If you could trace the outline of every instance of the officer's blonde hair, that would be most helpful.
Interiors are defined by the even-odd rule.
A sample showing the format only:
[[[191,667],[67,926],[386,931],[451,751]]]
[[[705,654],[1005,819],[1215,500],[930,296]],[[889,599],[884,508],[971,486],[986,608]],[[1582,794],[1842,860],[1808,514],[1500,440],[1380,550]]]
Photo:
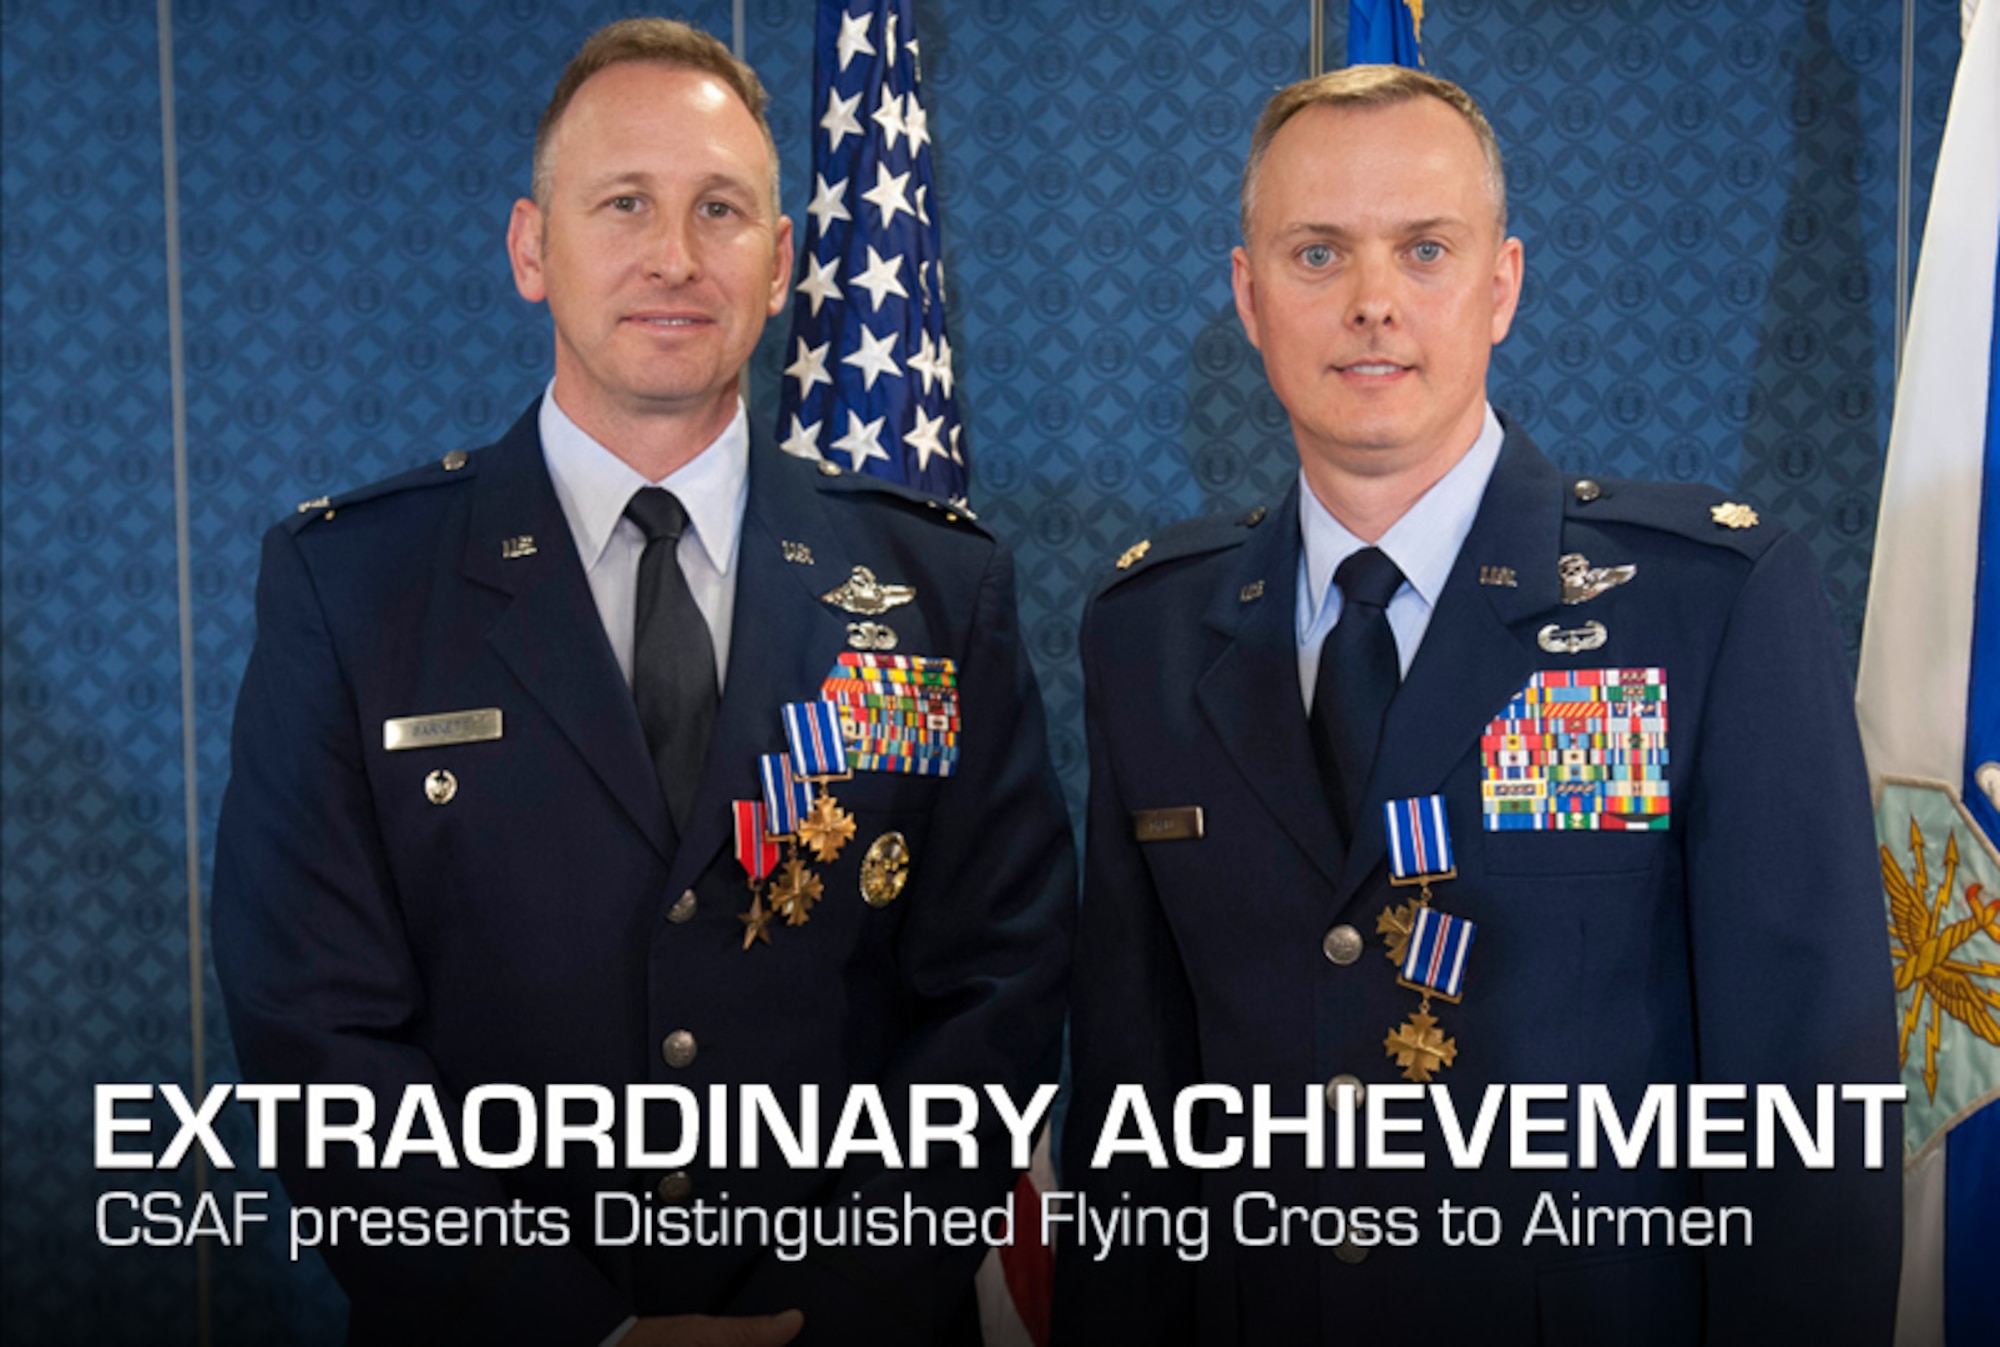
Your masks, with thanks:
[[[538,208],[548,211],[553,175],[552,143],[557,126],[581,86],[593,75],[613,65],[642,62],[709,73],[734,92],[754,120],[766,145],[771,164],[770,201],[775,214],[780,199],[779,156],[767,119],[768,96],[755,71],[711,35],[681,21],[658,18],[631,18],[609,24],[591,35],[563,70],[538,125],[533,152],[532,196]]]
[[[1475,101],[1460,86],[1416,69],[1393,65],[1357,65],[1297,82],[1279,91],[1266,104],[1254,130],[1240,195],[1240,225],[1245,241],[1249,239],[1260,167],[1274,137],[1291,118],[1309,107],[1359,108],[1392,106],[1425,97],[1436,98],[1457,112],[1475,134],[1485,163],[1485,185],[1495,209],[1499,236],[1505,238],[1507,221],[1505,174],[1501,154],[1493,129]]]

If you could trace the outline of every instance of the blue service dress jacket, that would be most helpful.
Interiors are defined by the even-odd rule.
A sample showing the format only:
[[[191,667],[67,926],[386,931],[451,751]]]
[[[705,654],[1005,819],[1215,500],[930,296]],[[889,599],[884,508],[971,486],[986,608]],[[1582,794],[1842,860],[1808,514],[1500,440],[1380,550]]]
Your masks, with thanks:
[[[964,515],[875,480],[784,456],[759,437],[752,447],[726,684],[687,834],[675,843],[628,685],[621,677],[544,462],[533,407],[500,442],[303,511],[266,536],[258,589],[258,634],[238,703],[215,872],[216,963],[245,1080],[371,1086],[384,1133],[406,1085],[433,1085],[455,1134],[460,1101],[475,1087],[666,1083],[695,1090],[766,1083],[796,1119],[798,1085],[819,1085],[826,1134],[851,1085],[875,1083],[899,1132],[907,1086],[920,1083],[1002,1084],[1023,1101],[1055,1072],[1074,899],[1074,854],[1016,610],[1008,551]],[[991,1205],[1009,1188],[1008,1150],[989,1126],[976,1168],[890,1169],[871,1156],[836,1171],[787,1168],[766,1139],[758,1168],[710,1167],[709,1136],[739,1126],[733,1095],[727,1117],[706,1115],[699,1158],[674,1174],[626,1169],[623,1131],[610,1169],[576,1148],[563,1167],[445,1168],[420,1156],[393,1170],[360,1168],[337,1146],[327,1169],[306,1168],[292,1127],[280,1167],[292,1201],[313,1206],[554,1209],[569,1239],[325,1250],[352,1303],[352,1341],[596,1343],[627,1314],[807,1312],[803,1342],[957,1342],[970,1325],[976,1247],[829,1248],[793,1263],[755,1246],[672,1248],[593,1243],[596,1193],[737,1207],[835,1204]],[[781,704],[815,699],[858,617],[827,601],[859,565],[915,596],[876,619],[897,631],[897,652],[957,661],[959,769],[949,778],[864,771],[830,789],[858,823],[807,920],[745,950],[746,879],[733,854],[731,801],[758,799],[757,756],[785,748]],[[387,752],[383,725],[392,719],[486,708],[502,713],[499,738]],[[872,840],[893,830],[908,841],[907,883],[886,907],[863,902],[857,872]],[[509,1109],[486,1109],[487,1150],[507,1149]],[[646,1140],[658,1152],[680,1139],[664,1110]],[[443,770],[457,787],[442,804],[426,782]]]
[[[1059,1256],[1056,1337],[1067,1344],[1887,1342],[1900,1238],[1898,1112],[1889,1108],[1885,1168],[1862,1168],[1862,1109],[1844,1107],[1832,1172],[1703,1170],[1662,1166],[1576,1168],[1578,1085],[1608,1085],[1627,1125],[1647,1084],[1788,1083],[1810,1122],[1816,1085],[1897,1080],[1884,909],[1845,659],[1803,541],[1722,504],[1708,488],[1568,479],[1511,426],[1477,516],[1389,713],[1353,852],[1344,853],[1315,768],[1298,676],[1294,616],[1300,550],[1296,495],[1274,510],[1176,525],[1099,589],[1083,627],[1091,785],[1071,1030],[1074,1096],[1062,1148],[1062,1181],[1104,1208],[1205,1204],[1213,1216],[1207,1258],[1187,1264],[1157,1234],[1104,1258],[1074,1243]],[[1088,1167],[1115,1085],[1143,1084],[1168,1145],[1174,1092],[1199,1081],[1240,1089],[1246,1115],[1194,1114],[1204,1149],[1249,1132],[1253,1086],[1271,1085],[1277,1114],[1302,1117],[1314,1090],[1349,1075],[1367,1088],[1404,1079],[1384,1042],[1420,1005],[1386,955],[1377,915],[1415,894],[1388,882],[1382,802],[1442,794],[1458,872],[1432,888],[1433,907],[1476,924],[1460,1003],[1431,1006],[1457,1057],[1438,1073],[1469,1132],[1488,1084],[1567,1084],[1571,1102],[1533,1110],[1568,1127],[1533,1148],[1571,1154],[1567,1170],[1509,1169],[1506,1114],[1481,1168],[1453,1169],[1429,1106],[1398,1106],[1426,1128],[1391,1145],[1425,1156],[1421,1171],[1358,1168],[1307,1170],[1298,1138],[1280,1136],[1271,1169],[1154,1170],[1136,1157]],[[1663,831],[1487,831],[1482,805],[1489,727],[1538,671],[1657,669],[1667,689],[1668,823]],[[1522,1243],[1544,1190],[1568,1225],[1572,1205],[1751,1207],[1754,1246],[1723,1248],[1629,1244]],[[1386,1229],[1389,1208],[1414,1208],[1419,1243],[1369,1246],[1326,1216],[1274,1246],[1271,1199],[1250,1197],[1241,1241],[1231,1225],[1238,1199],[1254,1192]],[[1492,1248],[1446,1247],[1437,1216],[1442,1201],[1499,1208],[1505,1234]],[[1630,578],[1565,604],[1558,561],[1574,553]],[[1135,813],[1200,807],[1201,836],[1138,841]],[[1593,622],[1603,644],[1571,652],[1566,637]],[[1720,1146],[1749,1152],[1747,1133]]]

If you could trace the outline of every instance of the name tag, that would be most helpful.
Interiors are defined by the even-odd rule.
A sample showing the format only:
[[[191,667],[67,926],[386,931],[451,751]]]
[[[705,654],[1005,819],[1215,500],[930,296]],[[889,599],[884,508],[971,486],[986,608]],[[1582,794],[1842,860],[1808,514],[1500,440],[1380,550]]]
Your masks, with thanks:
[[[447,746],[501,739],[503,731],[502,712],[498,707],[390,719],[383,723],[384,750],[394,751]]]
[[[1165,841],[1197,839],[1203,836],[1204,822],[1202,807],[1197,806],[1135,811],[1131,815],[1135,838],[1141,843]]]

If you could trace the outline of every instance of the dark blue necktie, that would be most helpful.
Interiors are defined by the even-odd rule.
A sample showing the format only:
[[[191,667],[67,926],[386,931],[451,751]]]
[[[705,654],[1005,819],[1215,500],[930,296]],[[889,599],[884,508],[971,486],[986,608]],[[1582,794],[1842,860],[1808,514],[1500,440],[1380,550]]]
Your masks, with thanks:
[[[676,836],[685,835],[719,700],[712,637],[679,565],[675,548],[689,521],[683,505],[669,490],[648,487],[635,492],[624,513],[646,534],[647,542],[639,564],[633,654],[633,688],[639,716]]]
[[[1313,744],[1323,783],[1344,843],[1352,848],[1357,819],[1379,745],[1386,712],[1400,683],[1398,652],[1385,607],[1404,579],[1396,565],[1378,548],[1367,547],[1347,557],[1337,569],[1333,580],[1343,595],[1342,613],[1322,646],[1310,724]]]

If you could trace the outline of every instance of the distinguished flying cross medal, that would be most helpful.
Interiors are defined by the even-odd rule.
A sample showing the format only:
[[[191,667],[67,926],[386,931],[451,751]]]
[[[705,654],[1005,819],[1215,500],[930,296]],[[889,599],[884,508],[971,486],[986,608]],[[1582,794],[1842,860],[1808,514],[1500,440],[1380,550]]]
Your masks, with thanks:
[[[818,701],[785,704],[782,713],[790,750],[792,774],[818,787],[810,809],[797,825],[797,838],[821,863],[833,861],[856,830],[854,820],[834,799],[826,787],[829,782],[852,779],[837,711],[831,702]]]
[[[1386,1054],[1395,1060],[1406,1080],[1426,1084],[1434,1072],[1453,1064],[1458,1051],[1455,1040],[1444,1035],[1430,1011],[1433,996],[1455,1004],[1460,1000],[1465,962],[1476,928],[1473,923],[1432,908],[1430,885],[1457,876],[1442,795],[1385,801],[1384,810],[1392,885],[1420,887],[1416,899],[1385,910],[1378,918],[1376,930],[1387,938],[1389,958],[1398,967],[1397,983],[1421,994],[1420,1008],[1384,1039]]]
[[[764,907],[762,900],[762,884],[777,864],[778,848],[766,833],[764,805],[756,801],[737,801],[733,803],[735,856],[748,876],[752,902],[747,912],[738,916],[744,925],[743,948],[747,952],[756,941],[770,944],[768,925],[773,914]]]

